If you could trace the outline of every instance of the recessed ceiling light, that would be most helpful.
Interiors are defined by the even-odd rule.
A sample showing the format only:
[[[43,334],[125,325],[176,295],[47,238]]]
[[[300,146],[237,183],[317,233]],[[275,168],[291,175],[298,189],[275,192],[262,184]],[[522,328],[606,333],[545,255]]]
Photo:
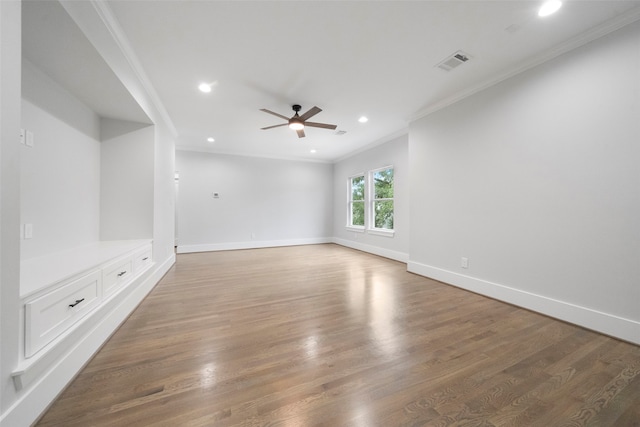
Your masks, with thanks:
[[[215,141],[216,140],[212,137],[208,137],[207,140],[207,141],[211,143]]]
[[[357,120],[361,123],[365,123],[368,122],[368,118],[366,116],[362,116]]]
[[[208,82],[203,82],[198,85],[198,89],[204,93],[210,93],[212,90],[218,83],[217,81],[212,81],[214,82],[206,83]]]
[[[200,83],[198,87],[199,90],[204,93],[208,93],[211,92],[212,88],[212,85],[208,83]]]
[[[541,6],[538,12],[538,16],[543,17],[549,16],[559,10],[563,3],[559,0],[548,0]]]
[[[316,150],[315,149],[311,149],[310,152],[311,153],[316,153]]]

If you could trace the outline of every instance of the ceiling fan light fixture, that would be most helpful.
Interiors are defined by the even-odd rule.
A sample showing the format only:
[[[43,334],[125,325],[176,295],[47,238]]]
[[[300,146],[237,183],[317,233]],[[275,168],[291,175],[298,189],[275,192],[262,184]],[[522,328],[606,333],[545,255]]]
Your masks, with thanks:
[[[212,90],[212,85],[208,83],[200,83],[198,87],[199,90],[204,93],[210,93]]]
[[[299,119],[295,117],[289,120],[289,128],[295,130],[300,130],[304,129],[304,123]]]

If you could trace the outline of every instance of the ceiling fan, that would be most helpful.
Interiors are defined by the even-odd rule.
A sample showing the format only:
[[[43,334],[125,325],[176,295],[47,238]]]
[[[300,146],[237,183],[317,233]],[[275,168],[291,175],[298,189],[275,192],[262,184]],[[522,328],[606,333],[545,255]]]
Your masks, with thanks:
[[[293,117],[289,118],[285,116],[266,109],[259,110],[276,116],[288,121],[286,123],[262,128],[260,129],[265,130],[283,126],[287,126],[296,131],[299,138],[305,137],[304,127],[306,126],[329,129],[336,129],[337,125],[313,122],[307,122],[308,119],[322,111],[321,109],[316,106],[313,107],[303,114],[301,115],[298,114],[301,109],[300,105],[295,104],[292,107],[295,113]]]

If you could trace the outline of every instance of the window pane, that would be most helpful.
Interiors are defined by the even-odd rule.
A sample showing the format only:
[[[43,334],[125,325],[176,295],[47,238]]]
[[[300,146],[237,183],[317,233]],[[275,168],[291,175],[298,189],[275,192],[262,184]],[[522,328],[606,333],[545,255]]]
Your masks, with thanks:
[[[365,183],[364,176],[358,176],[360,177],[355,177],[351,179],[351,190],[352,200],[364,200],[364,189]]]
[[[375,201],[374,206],[375,228],[387,229],[394,230],[394,216],[393,201],[386,200],[388,201]]]
[[[352,217],[351,225],[364,226],[364,201],[360,202],[353,202],[352,204],[351,219]]]
[[[393,198],[393,181],[394,179],[393,168],[389,168],[381,171],[376,171],[373,176],[374,186],[374,199],[389,198]]]

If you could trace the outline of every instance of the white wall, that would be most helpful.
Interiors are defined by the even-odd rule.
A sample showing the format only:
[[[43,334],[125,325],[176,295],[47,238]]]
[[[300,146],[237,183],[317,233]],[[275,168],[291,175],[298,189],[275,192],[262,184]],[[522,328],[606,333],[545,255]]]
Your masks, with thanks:
[[[26,259],[69,248],[98,240],[99,220],[100,163],[99,120],[97,115],[29,62],[23,59],[22,70],[22,104],[21,119],[22,127],[32,132],[34,136],[34,147],[21,146],[20,206],[21,224],[29,223],[33,225],[33,238],[21,241],[21,258]]]
[[[59,122],[64,123],[80,133],[93,140],[100,141],[100,119],[97,114],[35,65],[23,57],[22,62],[22,82],[21,91],[22,97],[51,115]]]
[[[410,270],[562,318],[640,344],[640,269],[640,169],[637,164],[640,157],[640,23],[636,23],[411,124],[409,143],[411,202]],[[469,269],[461,269],[461,257],[469,257]]]
[[[21,241],[21,258],[26,259],[66,249],[98,240],[98,234],[100,217],[99,208],[100,180],[100,143],[60,120],[50,113],[23,99],[22,106],[22,127],[34,133],[34,147],[21,146],[21,202],[21,224],[29,223],[33,225],[33,238]]]
[[[333,187],[333,234],[336,243],[406,262],[408,258],[409,248],[409,180],[408,157],[408,135],[404,135],[388,142],[350,157],[339,162],[334,165]],[[387,166],[394,166],[394,222],[395,234],[391,237],[362,232],[351,231],[346,228],[348,209],[348,178],[356,174],[380,168]]]
[[[2,425],[5,415],[15,400],[15,392],[10,375],[18,360],[18,349],[19,289],[20,245],[19,234],[20,174],[19,165],[20,152],[19,139],[21,99],[21,6],[19,2],[0,1],[0,40],[2,47],[0,51],[0,344],[0,425]]]
[[[109,119],[101,119],[101,134],[102,138],[100,156],[101,183],[100,188],[100,240],[118,240],[152,238],[153,234],[154,186],[154,146],[155,132],[153,126],[145,124]]]
[[[176,157],[176,168],[179,172],[178,227],[179,252],[285,245],[328,241],[332,230],[332,180],[333,166],[328,164],[247,157],[183,151],[178,151]],[[211,197],[214,192],[220,193],[218,199]]]

